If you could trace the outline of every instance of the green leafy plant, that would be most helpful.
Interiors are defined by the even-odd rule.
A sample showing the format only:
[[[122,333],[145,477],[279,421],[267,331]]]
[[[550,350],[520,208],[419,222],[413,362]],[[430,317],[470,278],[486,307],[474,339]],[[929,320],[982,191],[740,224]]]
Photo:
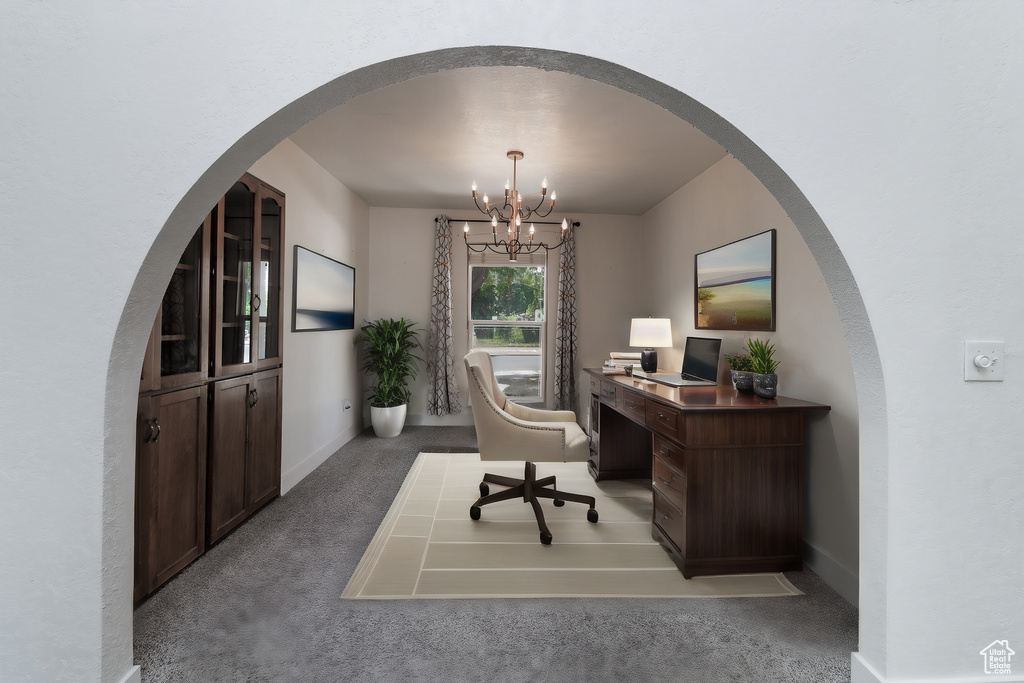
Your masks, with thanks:
[[[354,342],[363,345],[364,355],[362,369],[375,376],[377,382],[369,387],[372,407],[394,407],[407,403],[411,395],[407,385],[408,379],[415,379],[417,371],[416,362],[423,360],[411,352],[420,346],[417,331],[413,330],[414,322],[382,318],[363,324]]]
[[[728,354],[724,355],[725,360],[729,363],[731,369],[737,371],[754,372],[754,366],[753,361],[749,355],[745,353],[738,353],[736,354]]]
[[[780,362],[773,359],[774,351],[774,345],[770,344],[766,341],[755,338],[748,340],[747,344],[751,361],[753,365],[753,371],[760,374],[774,374]]]

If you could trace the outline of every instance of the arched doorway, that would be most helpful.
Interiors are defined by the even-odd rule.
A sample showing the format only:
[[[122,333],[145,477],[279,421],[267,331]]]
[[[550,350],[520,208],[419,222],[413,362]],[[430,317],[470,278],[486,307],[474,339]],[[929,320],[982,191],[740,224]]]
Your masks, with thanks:
[[[598,81],[632,93],[658,105],[696,126],[727,149],[759,179],[792,218],[825,276],[846,332],[856,374],[872,396],[884,396],[879,358],[867,315],[853,276],[832,236],[814,209],[786,173],[761,149],[727,121],[684,93],[636,72],[605,61],[568,53],[522,48],[477,47],[438,51],[386,61],[343,75],[285,107],[253,129],[222,155],[184,196],[164,226],[139,274],[121,318],[111,358],[107,395],[107,419],[123,431],[107,439],[106,458],[108,463],[105,487],[122,486],[133,458],[126,435],[133,425],[125,417],[125,403],[133,398],[135,376],[120,358],[140,356],[150,326],[138,312],[152,310],[164,286],[158,273],[165,272],[194,228],[196,221],[227,184],[286,136],[323,112],[362,94],[414,77],[440,71],[480,66],[520,66],[563,72]],[[861,400],[861,419],[874,433],[872,458],[884,462],[884,450],[885,416],[884,403]],[[112,537],[111,548],[130,546],[131,519],[121,513],[118,523],[104,531]],[[105,521],[118,516],[115,510],[104,510]]]

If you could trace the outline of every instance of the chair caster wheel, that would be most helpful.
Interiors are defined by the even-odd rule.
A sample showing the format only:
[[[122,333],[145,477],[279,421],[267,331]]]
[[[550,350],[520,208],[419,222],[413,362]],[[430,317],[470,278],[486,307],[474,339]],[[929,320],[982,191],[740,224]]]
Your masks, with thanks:
[[[481,509],[477,506],[470,506],[470,516],[472,520],[479,520],[481,515]]]
[[[562,507],[565,505],[565,501],[560,499],[554,499],[552,504],[556,507]]]
[[[486,497],[489,493],[489,487],[486,483],[482,483],[479,485],[479,489],[481,497]]]
[[[550,545],[552,541],[552,536],[549,532],[545,531],[540,533],[540,540],[542,544],[546,545]]]
[[[587,513],[587,520],[592,523],[598,522],[598,513],[596,509],[589,509]]]

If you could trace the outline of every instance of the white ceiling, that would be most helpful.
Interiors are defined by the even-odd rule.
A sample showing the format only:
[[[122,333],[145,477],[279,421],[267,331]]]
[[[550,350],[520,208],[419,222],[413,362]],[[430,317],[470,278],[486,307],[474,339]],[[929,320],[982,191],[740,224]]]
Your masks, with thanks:
[[[543,178],[557,195],[557,212],[641,215],[725,156],[726,151],[693,126],[647,100],[602,83],[567,74],[523,67],[473,67],[423,76],[367,93],[331,110],[293,134],[290,139],[346,186],[373,207],[473,209],[470,187],[475,180],[481,194],[503,195],[505,183],[512,175],[512,163],[505,154],[515,148],[526,153],[518,165],[518,190],[525,196],[540,189]]]

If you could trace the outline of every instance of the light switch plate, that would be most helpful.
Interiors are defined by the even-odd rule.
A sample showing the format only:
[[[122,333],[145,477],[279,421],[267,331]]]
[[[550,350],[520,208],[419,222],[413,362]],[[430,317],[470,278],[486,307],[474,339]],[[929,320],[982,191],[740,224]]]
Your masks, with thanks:
[[[964,381],[1003,381],[1005,368],[1005,342],[997,341],[969,341],[965,343],[964,362]]]

